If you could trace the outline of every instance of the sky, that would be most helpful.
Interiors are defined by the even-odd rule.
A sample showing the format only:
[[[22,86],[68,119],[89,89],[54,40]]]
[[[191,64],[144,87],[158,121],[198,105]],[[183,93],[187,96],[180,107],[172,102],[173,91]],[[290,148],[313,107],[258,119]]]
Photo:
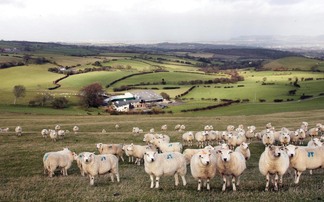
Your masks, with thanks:
[[[213,42],[225,40],[241,36],[256,35],[288,35],[315,36],[324,34],[324,0],[0,0],[0,40],[18,40],[52,42],[97,42],[120,43],[145,43],[168,42]]]

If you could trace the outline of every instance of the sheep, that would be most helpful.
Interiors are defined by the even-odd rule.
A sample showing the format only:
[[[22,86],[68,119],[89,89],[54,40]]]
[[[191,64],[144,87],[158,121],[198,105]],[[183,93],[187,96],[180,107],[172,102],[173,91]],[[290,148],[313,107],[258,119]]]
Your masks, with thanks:
[[[111,181],[114,182],[114,175],[116,176],[117,180],[117,182],[120,182],[118,164],[118,158],[114,155],[110,154],[96,155],[94,153],[86,152],[82,154],[82,167],[85,173],[89,176],[90,180],[90,185],[94,185],[94,177],[98,175],[103,175],[109,173],[110,173]]]
[[[47,138],[47,137],[49,134],[49,130],[45,129],[42,129],[41,132],[42,137]]]
[[[85,176],[85,173],[82,166],[82,159],[84,152],[77,154],[75,152],[73,156],[75,161],[77,162],[77,165],[79,169],[82,176]]]
[[[193,145],[194,135],[192,131],[189,131],[185,133],[182,135],[182,138],[184,145],[192,146]]]
[[[203,183],[207,185],[207,190],[210,190],[210,180],[213,179],[216,173],[216,158],[212,153],[207,150],[202,150],[192,156],[190,163],[190,167],[192,176],[197,180],[198,180],[198,186],[197,190],[200,191],[201,189],[201,184]]]
[[[162,131],[166,131],[167,129],[167,125],[165,124],[166,125],[162,125],[161,128]]]
[[[17,136],[21,136],[22,134],[22,127],[21,126],[17,126],[15,129],[15,132]]]
[[[149,133],[154,133],[155,131],[154,127],[153,129],[152,127],[149,131]]]
[[[52,177],[54,173],[54,172],[57,168],[61,168],[61,169],[63,176],[67,176],[68,175],[67,171],[71,166],[74,159],[74,157],[75,153],[70,151],[68,148],[64,148],[63,150],[55,152],[48,152],[44,154],[43,158],[44,174],[48,173],[49,177]]]
[[[298,133],[299,139],[299,145],[303,145],[304,141],[305,137],[306,139],[306,134],[305,130],[304,130],[301,128],[295,131]]]
[[[65,133],[65,131],[63,130],[58,130],[57,133],[59,139],[64,139]]]
[[[266,176],[266,184],[265,191],[269,191],[270,175],[275,175],[274,180],[274,190],[278,192],[278,180],[279,182],[279,186],[282,186],[282,179],[284,174],[285,174],[289,167],[289,158],[287,154],[282,146],[277,146],[271,145],[266,147],[264,152],[261,155],[259,161],[259,170],[262,175]]]
[[[197,142],[197,146],[200,148],[202,148],[204,145],[206,141],[206,137],[207,133],[204,131],[199,131],[195,133],[195,139]]]
[[[207,125],[205,126],[204,127],[204,131],[209,131],[213,130],[213,126],[211,125]]]
[[[308,122],[302,122],[301,127],[299,127],[305,131],[308,131],[308,124],[309,126]]]
[[[50,128],[49,133],[49,135],[52,140],[52,141],[56,142],[56,141],[58,137],[58,135],[56,131],[55,130],[51,130]]]
[[[222,143],[214,147],[214,150],[217,151],[223,149],[229,149],[229,147],[226,143]]]
[[[235,148],[235,151],[238,152],[242,153],[245,158],[245,160],[249,160],[251,156],[250,150],[249,147],[249,143],[247,143],[243,142],[243,143],[239,145],[239,146]]]
[[[101,132],[103,133],[106,133],[106,130],[104,129],[103,128]]]
[[[147,144],[151,142],[155,137],[155,135],[151,133],[148,133],[144,135],[143,142],[146,142]]]
[[[181,125],[179,124],[177,124],[174,129],[177,131],[180,130]]]
[[[76,133],[79,131],[79,127],[78,126],[74,126],[72,130],[73,130],[74,134],[78,134]]]
[[[207,132],[206,140],[207,144],[211,145],[215,143],[217,139],[218,140],[219,138],[219,134],[218,134],[219,132],[218,131],[210,130]]]
[[[179,130],[177,131],[181,132],[185,130],[186,128],[186,126],[185,125],[181,125]]]
[[[316,128],[312,128],[307,131],[307,135],[311,137],[311,138],[315,138],[314,137],[319,135],[319,128],[315,127]]]
[[[221,138],[226,144],[228,141],[229,135],[228,137],[229,132],[227,131],[222,131],[221,134]]]
[[[170,137],[167,135],[160,134],[156,134],[156,138],[165,141],[163,142],[169,143],[170,141]]]
[[[273,129],[273,127],[271,123],[270,122],[266,124],[266,129]]]
[[[266,129],[266,133],[262,136],[262,143],[266,146],[274,144],[275,140],[274,134],[272,130]]]
[[[6,128],[0,128],[0,132],[9,132],[9,128],[8,127]]]
[[[124,154],[122,147],[124,146],[120,144],[107,144],[99,143],[97,144],[96,145],[96,146],[100,154],[112,154],[117,156],[119,160],[120,157],[121,159],[124,163],[123,152]]]
[[[245,132],[243,131],[239,131],[237,134],[236,146],[243,144],[242,143],[247,141],[247,139],[245,135]]]
[[[255,133],[256,127],[252,125],[251,126],[247,126],[247,130],[245,134],[246,137],[249,142],[251,142],[252,138],[255,137]]]
[[[60,125],[56,125],[54,129],[57,131],[60,130]]]
[[[169,143],[159,140],[158,141],[156,147],[157,145],[158,149],[163,153],[168,152],[177,152],[181,153],[182,151],[183,146],[182,145],[180,142],[175,142]]]
[[[155,178],[155,188],[159,188],[159,181],[161,176],[167,176],[174,175],[175,179],[175,186],[178,186],[179,182],[178,175],[180,175],[182,179],[183,185],[184,187],[187,183],[186,182],[185,176],[187,172],[187,168],[186,163],[184,156],[180,153],[178,152],[174,152],[162,153],[160,154],[155,151],[148,150],[145,152],[144,159],[145,164],[144,162],[145,171],[150,177],[151,183],[150,188],[154,188],[154,176]]]
[[[130,155],[127,150],[127,149],[130,144],[124,144],[122,148],[126,156],[128,156],[129,160],[128,162],[131,163],[129,162],[134,162],[134,156]]]
[[[289,144],[290,142],[290,137],[289,132],[283,131],[281,133],[280,131],[279,141],[281,145],[285,146]]]
[[[312,139],[308,142],[307,147],[316,147],[321,146],[324,144],[319,140],[321,139],[315,138]]]
[[[229,134],[228,132],[228,139],[227,143],[229,147],[229,148],[233,150],[236,145],[237,145],[237,136],[234,132],[230,132]]]
[[[208,150],[210,151],[215,150],[214,148],[210,146],[206,146],[205,148],[201,149],[192,149],[188,148],[183,151],[183,154],[185,158],[187,164],[190,164],[190,161],[193,155],[203,150]]]
[[[117,131],[120,127],[118,124],[115,124],[115,128]]]
[[[230,132],[230,131],[234,131],[235,127],[232,125],[228,125],[227,127],[227,131]]]
[[[126,147],[125,153],[126,153],[130,156],[132,156],[136,158],[135,163],[135,164],[140,165],[142,159],[143,159],[145,152],[147,149],[151,149],[151,147],[147,145],[144,146],[140,145],[135,145],[132,143]]]
[[[324,153],[324,148],[322,147],[312,147],[314,148],[306,147],[300,147],[292,145],[288,145],[286,148],[288,156],[289,156],[290,160],[290,167],[291,167],[295,170],[294,183],[297,184],[299,183],[299,180],[302,173],[304,171],[307,169],[314,169],[322,167],[323,169],[324,165],[324,156],[323,151]]]
[[[236,186],[240,186],[240,177],[245,169],[246,169],[246,161],[244,157],[240,152],[236,152],[228,149],[222,149],[217,151],[216,162],[216,171],[222,175],[223,181],[222,191],[226,191],[227,178],[225,177],[229,176],[228,177],[232,176],[232,183],[233,191],[236,191]]]

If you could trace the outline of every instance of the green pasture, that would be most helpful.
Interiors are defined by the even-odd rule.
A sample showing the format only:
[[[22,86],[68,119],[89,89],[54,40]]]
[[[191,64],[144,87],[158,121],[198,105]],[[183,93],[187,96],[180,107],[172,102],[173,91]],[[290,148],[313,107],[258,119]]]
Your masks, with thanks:
[[[86,151],[97,152],[96,143],[144,144],[142,140],[144,135],[150,128],[154,128],[156,132],[161,132],[160,127],[167,123],[168,129],[165,133],[169,135],[172,142],[181,141],[181,133],[174,131],[175,124],[184,124],[187,131],[201,131],[205,125],[213,125],[215,130],[225,130],[227,125],[255,125],[258,132],[265,128],[265,124],[271,122],[275,128],[288,127],[291,131],[299,128],[302,121],[308,121],[310,128],[324,119],[323,110],[311,110],[303,112],[288,112],[265,115],[207,116],[158,115],[146,116],[130,116],[88,115],[84,116],[68,115],[35,115],[20,113],[1,113],[0,120],[0,127],[9,127],[9,132],[0,134],[0,147],[1,151],[0,158],[0,170],[1,174],[0,187],[0,201],[7,201],[138,201],[278,201],[320,201],[324,200],[323,170],[314,170],[311,176],[308,171],[303,172],[298,185],[293,184],[293,174],[286,173],[283,178],[283,185],[277,193],[271,188],[269,192],[264,191],[266,180],[259,172],[258,162],[264,147],[259,140],[254,139],[250,145],[251,157],[247,162],[247,168],[241,176],[241,183],[236,192],[233,192],[229,186],[225,192],[221,192],[222,182],[220,175],[216,175],[211,181],[211,191],[204,189],[200,192],[197,191],[197,181],[192,177],[189,165],[186,176],[187,185],[174,187],[174,176],[162,176],[160,180],[160,189],[150,189],[150,176],[145,172],[143,163],[139,166],[129,163],[125,155],[125,162],[119,161],[120,182],[111,182],[108,176],[95,177],[95,186],[89,186],[89,177],[82,177],[75,162],[68,171],[69,176],[63,177],[57,172],[53,178],[43,175],[43,167],[42,158],[46,152],[61,150],[64,146],[77,153]],[[64,139],[54,142],[41,136],[40,131],[44,128],[53,128],[58,123],[63,130],[72,130],[73,125],[78,125],[80,129],[79,134],[68,133]],[[17,137],[13,131],[18,124],[23,127],[23,136]],[[144,133],[134,136],[131,131],[133,126],[137,126],[144,130]],[[113,126],[117,123],[121,126],[117,131]],[[102,129],[106,129],[107,133],[101,133]],[[306,143],[311,138],[307,138]]]
[[[13,54],[0,54],[0,63],[13,62],[21,62],[24,60],[22,59],[23,55]]]
[[[278,59],[270,62],[264,65],[264,69],[274,69],[282,67],[287,68],[290,70],[304,70],[308,71],[311,70],[312,67],[316,66],[318,70],[322,71],[323,73],[324,69],[324,62],[319,60],[309,58],[297,57],[288,57],[286,58]]]

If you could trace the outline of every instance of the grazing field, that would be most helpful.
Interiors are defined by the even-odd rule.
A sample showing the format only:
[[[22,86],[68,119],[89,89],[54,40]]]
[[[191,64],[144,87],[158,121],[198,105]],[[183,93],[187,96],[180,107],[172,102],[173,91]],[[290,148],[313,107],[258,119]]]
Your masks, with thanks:
[[[309,59],[311,58],[293,57],[286,57],[288,58],[284,58],[272,61],[267,64],[265,64],[264,69],[272,69],[272,70],[276,69],[285,68],[289,70],[301,70],[308,71],[312,69],[313,68],[323,72],[324,68],[324,62],[319,60]]]
[[[42,158],[45,152],[61,150],[65,146],[78,153],[85,151],[96,151],[95,144],[100,142],[105,143],[131,143],[142,144],[144,132],[138,136],[133,136],[131,132],[133,126],[138,126],[146,132],[152,127],[159,133],[161,125],[168,124],[168,129],[165,133],[171,137],[171,141],[181,141],[181,133],[172,130],[176,124],[186,124],[186,130],[198,131],[203,129],[203,125],[212,124],[216,130],[225,130],[226,126],[230,124],[234,125],[243,124],[244,126],[255,125],[259,131],[265,128],[265,124],[269,122],[277,128],[286,127],[290,129],[298,129],[302,121],[308,121],[311,127],[324,120],[324,110],[310,110],[300,112],[287,112],[264,115],[220,116],[216,114],[212,116],[201,116],[197,115],[189,116],[173,115],[129,116],[90,115],[86,116],[56,115],[35,115],[19,113],[0,113],[0,128],[10,127],[9,133],[0,133],[0,147],[1,151],[0,158],[0,201],[144,201],[228,201],[232,200],[245,201],[272,201],[280,199],[282,201],[322,201],[324,197],[324,188],[323,184],[324,176],[323,170],[315,170],[311,176],[308,171],[303,173],[299,185],[294,185],[292,175],[287,173],[284,177],[283,187],[278,192],[270,191],[265,193],[265,177],[261,175],[258,169],[258,160],[264,147],[256,138],[250,145],[252,155],[247,164],[247,168],[241,178],[241,184],[235,193],[229,188],[223,193],[221,192],[222,180],[218,175],[211,182],[211,191],[197,191],[197,182],[192,178],[189,168],[186,177],[188,183],[186,187],[181,186],[174,188],[174,177],[162,177],[160,181],[160,189],[150,189],[150,177],[145,173],[143,165],[139,166],[127,162],[120,162],[120,173],[121,179],[120,183],[112,183],[107,175],[95,179],[95,186],[91,187],[88,178],[81,176],[75,162],[68,172],[70,176],[62,177],[57,173],[55,177],[51,178],[43,175]],[[77,124],[80,128],[80,132],[76,135],[71,132],[67,134],[64,140],[60,140],[55,143],[41,137],[40,131],[44,128],[54,128],[55,124],[60,124],[61,128],[72,131],[72,127]],[[16,125],[22,126],[23,133],[22,137],[17,137],[13,131]],[[117,131],[114,127],[117,123],[121,126]],[[106,129],[107,133],[101,133],[102,129]]]

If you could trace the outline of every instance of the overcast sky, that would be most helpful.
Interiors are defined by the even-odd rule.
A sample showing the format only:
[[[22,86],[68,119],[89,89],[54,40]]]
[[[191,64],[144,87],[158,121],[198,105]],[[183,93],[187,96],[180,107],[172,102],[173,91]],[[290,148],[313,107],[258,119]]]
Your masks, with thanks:
[[[0,0],[0,40],[16,40],[64,42],[126,42],[130,43],[145,42],[208,42],[224,40],[243,35],[303,35],[312,36],[324,34],[324,0]]]

